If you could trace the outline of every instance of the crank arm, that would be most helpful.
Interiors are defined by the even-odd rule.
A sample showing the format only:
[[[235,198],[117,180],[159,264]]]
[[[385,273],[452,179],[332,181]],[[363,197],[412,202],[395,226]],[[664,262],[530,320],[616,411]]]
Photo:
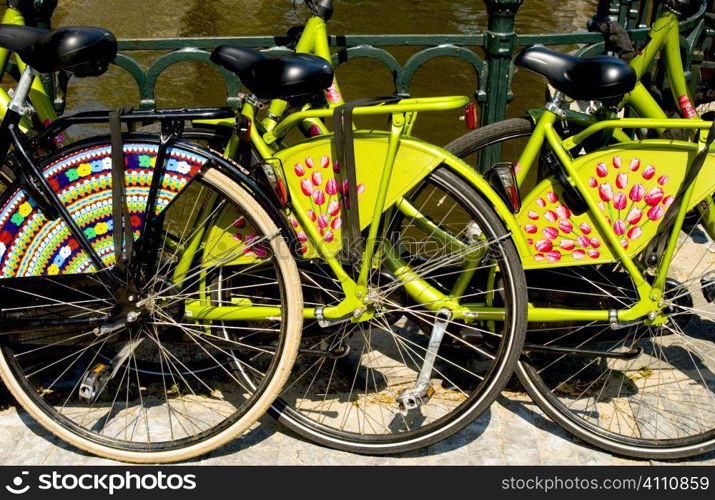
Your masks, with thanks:
[[[618,352],[597,350],[576,348],[549,346],[534,344],[524,344],[523,351],[571,355],[581,357],[591,357],[596,358],[601,357],[625,360],[633,359],[641,355],[643,350],[640,346],[625,352]]]

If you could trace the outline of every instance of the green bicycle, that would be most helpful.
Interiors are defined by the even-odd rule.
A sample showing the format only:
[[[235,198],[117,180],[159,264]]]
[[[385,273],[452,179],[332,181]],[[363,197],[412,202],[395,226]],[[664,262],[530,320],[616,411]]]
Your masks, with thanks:
[[[585,81],[578,89],[564,84],[565,73],[573,77],[586,66],[598,67],[599,59],[579,59],[538,48],[525,51],[515,62],[544,76],[559,92],[545,109],[534,112],[535,124],[524,119],[508,120],[473,131],[446,147],[475,165],[487,165],[494,160],[494,146],[500,147],[499,159],[515,166],[525,203],[518,217],[531,249],[522,256],[534,310],[545,304],[564,308],[561,314],[546,318],[530,311],[525,353],[516,371],[532,399],[558,424],[588,442],[615,453],[644,458],[672,458],[695,455],[713,449],[713,282],[712,153],[708,155],[696,178],[687,172],[698,150],[709,144],[701,133],[701,143],[645,138],[673,130],[688,133],[707,130],[711,123],[697,119],[684,96],[688,97],[678,48],[677,15],[665,10],[655,22],[649,44],[629,63],[634,70],[629,81],[616,79],[621,91],[607,94]],[[664,45],[673,93],[687,119],[669,119],[638,81]],[[600,120],[570,111],[563,94],[572,98],[612,102],[617,108],[628,105],[645,118]],[[632,311],[659,295],[657,321],[621,317],[624,308]],[[577,132],[564,140],[558,136],[562,121]],[[533,185],[534,164],[547,174]],[[549,61],[552,72],[533,66],[538,61]],[[587,312],[596,306],[604,308],[600,316]],[[680,199],[677,215],[671,204]]]

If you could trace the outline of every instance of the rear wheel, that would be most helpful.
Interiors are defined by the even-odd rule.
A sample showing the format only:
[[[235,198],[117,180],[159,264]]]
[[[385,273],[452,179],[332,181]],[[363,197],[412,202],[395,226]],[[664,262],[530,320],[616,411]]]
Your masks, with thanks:
[[[702,222],[702,214],[688,214],[668,276],[665,299],[670,320],[660,327],[637,326],[613,331],[608,322],[529,324],[524,355],[517,366],[517,374],[532,399],[552,420],[581,439],[610,452],[639,458],[662,459],[693,456],[715,449],[715,258],[715,243]],[[638,296],[629,277],[618,265],[603,265],[528,271],[529,302],[540,306],[579,309],[622,309],[634,304]],[[518,139],[529,137],[531,125],[527,120],[515,119],[484,127],[456,140],[447,148],[476,167],[481,151],[488,145],[501,144],[504,156],[519,150]],[[550,353],[539,347],[553,348]]]
[[[61,439],[91,453],[118,460],[141,463],[173,462],[204,454],[240,435],[256,422],[279,393],[293,365],[299,343],[302,321],[302,296],[297,269],[286,242],[275,223],[247,191],[214,168],[208,168],[176,197],[165,211],[153,276],[130,291],[128,284],[107,279],[112,270],[82,274],[3,279],[0,283],[3,300],[2,347],[0,351],[0,375],[16,399],[38,422]],[[263,321],[224,321],[219,329],[214,321],[192,317],[190,304],[209,303],[213,290],[205,285],[205,276],[213,276],[213,288],[230,288],[234,300],[219,305],[235,307],[250,299],[252,305],[278,309]],[[194,260],[181,259],[203,231]],[[248,371],[255,382],[249,386],[243,380]],[[12,325],[23,325],[16,333]],[[118,322],[108,318],[126,318]]]
[[[388,228],[382,263],[372,274],[369,294],[374,298],[374,316],[368,322],[329,324],[313,320],[305,324],[302,354],[282,394],[269,411],[285,425],[309,439],[337,449],[364,454],[389,454],[413,450],[438,442],[463,428],[488,409],[512,374],[521,347],[526,315],[524,275],[514,246],[498,215],[468,184],[444,167],[428,176],[406,199],[429,224],[418,223],[416,215],[394,209],[386,223]],[[418,277],[443,293],[453,292],[458,303],[489,304],[505,309],[506,318],[500,322],[453,320],[415,300],[395,274],[394,263],[386,255],[392,251],[401,263],[411,266]],[[329,304],[341,296],[334,278],[320,266],[300,266],[306,301],[314,306]],[[419,374],[424,368],[437,329],[443,328],[443,337],[434,351],[436,359],[421,388]],[[471,261],[473,274],[457,292],[457,281]],[[437,235],[443,232],[453,239],[448,244]]]

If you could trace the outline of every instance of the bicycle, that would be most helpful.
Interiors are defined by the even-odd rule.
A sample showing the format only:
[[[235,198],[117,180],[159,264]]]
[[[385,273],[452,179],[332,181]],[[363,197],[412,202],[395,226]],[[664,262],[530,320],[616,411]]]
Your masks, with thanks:
[[[522,119],[506,121],[484,127],[447,146],[458,156],[478,155],[477,163],[494,161],[485,148],[501,145],[500,159],[519,172],[515,175],[524,197],[523,208],[517,216],[530,248],[522,255],[532,304],[525,351],[516,371],[530,396],[551,419],[579,438],[614,453],[643,458],[674,458],[697,455],[715,448],[715,431],[707,409],[712,408],[712,275],[709,256],[715,231],[712,206],[712,153],[706,154],[713,138],[700,135],[700,143],[656,139],[664,130],[705,131],[713,125],[696,117],[688,106],[682,110],[689,118],[667,119],[650,95],[640,92],[639,75],[663,44],[672,49],[666,52],[671,75],[681,66],[676,35],[677,16],[665,11],[656,21],[649,45],[627,66],[608,59],[583,60],[538,48],[524,50],[514,62],[543,76],[559,91],[528,129]],[[599,119],[592,117],[575,128],[564,96],[633,105],[647,118]],[[596,71],[603,62],[618,74],[609,82],[620,88],[614,93],[602,92],[591,82],[580,80],[572,87],[564,81],[567,70],[573,78],[588,65]],[[688,94],[681,74],[670,82],[677,96]],[[550,316],[537,312],[542,305],[562,306]],[[537,163],[545,167],[532,186],[530,172]],[[690,174],[696,153],[702,163],[698,176]],[[551,61],[550,71],[536,69],[534,60]],[[561,120],[576,132],[557,132]]]
[[[345,105],[334,77],[318,93],[291,100],[271,88],[271,81],[258,78],[250,72],[282,64],[261,53],[237,47],[220,47],[210,56],[215,63],[235,72],[254,94],[245,94],[239,120],[194,121],[195,133],[218,145],[223,143],[225,155],[247,165],[277,193],[276,199],[290,211],[287,216],[297,235],[296,250],[306,302],[315,309],[306,309],[302,354],[282,396],[269,412],[289,428],[316,442],[347,451],[375,454],[404,452],[432,444],[462,428],[487,409],[508,378],[519,335],[522,311],[517,307],[507,322],[470,320],[460,316],[445,320],[419,298],[417,283],[424,280],[434,303],[451,296],[454,301],[488,295],[490,301],[516,303],[518,279],[501,290],[497,261],[487,260],[470,273],[481,277],[470,285],[469,272],[458,282],[461,255],[449,256],[459,248],[467,252],[487,223],[487,240],[499,240],[502,229],[480,197],[470,195],[471,189],[459,180],[467,175],[463,164],[441,160],[445,152],[432,146],[418,164],[431,155],[430,169],[405,169],[406,157],[417,152],[410,134],[416,113],[407,110],[451,109],[468,103],[467,99],[425,100],[378,99],[375,103],[361,101]],[[340,197],[348,195],[343,186],[355,185],[357,200],[368,196],[368,206],[385,185],[377,166],[366,166],[370,140],[400,144],[389,186],[406,182],[399,192],[418,185],[406,198],[402,192],[395,206],[392,193],[385,202],[385,217],[376,236],[369,234],[365,224],[379,225],[360,209],[360,222],[352,221],[350,243],[343,248],[342,236],[349,223],[340,209]],[[296,39],[296,53],[330,60],[326,23],[332,13],[331,1],[307,2],[313,14]],[[404,123],[394,137],[364,132],[354,135],[330,134],[323,121],[343,112],[349,118],[383,113]],[[339,314],[324,306],[354,295],[354,283],[374,300],[380,298],[379,309],[358,321],[338,315],[346,313],[347,301]],[[355,172],[340,171],[339,152],[331,150],[331,141],[347,145],[353,142],[360,168]],[[399,277],[395,253],[383,256],[382,245],[397,246],[408,234],[416,255],[404,256],[404,270]],[[455,202],[460,225],[443,219],[435,207],[421,207],[441,197]],[[288,147],[283,138],[294,128],[300,128],[309,141]],[[355,240],[362,241],[365,252],[350,256],[337,250],[351,247]],[[487,183],[469,180],[490,193],[492,202],[501,203]],[[425,277],[413,273],[410,268],[430,270]],[[501,266],[518,276],[512,262]],[[326,249],[314,243],[327,236]],[[380,159],[387,153],[377,148],[373,154]],[[308,218],[297,217],[299,203]],[[284,117],[289,107],[303,110]],[[306,228],[317,224],[318,235]],[[434,335],[433,354],[427,347]],[[209,124],[217,134],[201,129]],[[305,152],[290,158],[301,146]],[[425,254],[419,247],[434,246]],[[441,225],[440,238],[433,235]]]
[[[278,217],[265,192],[236,163],[180,137],[184,120],[233,116],[227,109],[91,112],[62,117],[31,137],[21,133],[21,118],[32,112],[26,101],[38,73],[65,71],[86,77],[104,74],[117,52],[115,36],[100,28],[63,27],[54,31],[7,24],[0,27],[0,45],[27,62],[0,126],[0,156],[13,177],[0,199],[0,375],[11,393],[33,418],[59,438],[79,448],[104,457],[139,463],[173,462],[207,453],[247,430],[264,413],[282,387],[297,355],[302,322],[302,297],[297,270]],[[208,277],[215,289],[234,291],[237,302],[224,306],[226,311],[243,310],[240,289],[251,288],[251,312],[221,325],[220,335],[215,324],[190,313],[210,299],[203,285]],[[54,138],[71,125],[108,122],[111,134],[87,139],[58,149]],[[159,136],[133,132],[136,124],[149,121],[162,123]],[[249,224],[253,233],[240,241],[229,228]],[[179,261],[184,249],[189,248],[197,259]],[[245,384],[245,372],[251,372],[252,385]],[[122,134],[122,123],[131,130]]]

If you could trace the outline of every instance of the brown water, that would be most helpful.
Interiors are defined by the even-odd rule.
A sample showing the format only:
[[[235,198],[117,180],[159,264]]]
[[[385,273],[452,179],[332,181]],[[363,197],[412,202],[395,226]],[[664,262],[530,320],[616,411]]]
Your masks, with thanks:
[[[300,5],[295,14],[291,0],[60,0],[54,19],[54,25],[96,25],[110,29],[120,38],[195,36],[238,36],[283,34],[307,16],[306,9]],[[328,25],[331,34],[404,33],[458,33],[467,34],[484,31],[487,24],[487,10],[482,0],[335,0],[335,16]],[[202,64],[187,62],[172,67],[160,77],[156,93],[158,106],[199,105],[219,105],[225,102],[225,88],[217,71]],[[525,0],[517,16],[517,33],[569,32],[584,29],[586,22],[595,10],[596,0]],[[68,102],[70,110],[138,104],[139,95],[134,80],[116,66],[106,75],[96,79],[72,80]],[[460,94],[473,96],[477,77],[466,64],[455,59],[442,58],[426,64],[416,74],[411,90],[413,96]],[[357,59],[341,66],[337,74],[345,95],[348,99],[392,93],[394,89],[388,72],[380,63]],[[443,144],[464,132],[464,126],[457,118],[458,112],[421,115],[415,135]],[[515,98],[509,109],[509,116],[521,116],[527,108],[543,105],[544,83],[539,77],[521,72],[515,75]],[[402,63],[417,49],[399,47],[390,50]],[[145,67],[158,57],[158,53],[132,53]]]

